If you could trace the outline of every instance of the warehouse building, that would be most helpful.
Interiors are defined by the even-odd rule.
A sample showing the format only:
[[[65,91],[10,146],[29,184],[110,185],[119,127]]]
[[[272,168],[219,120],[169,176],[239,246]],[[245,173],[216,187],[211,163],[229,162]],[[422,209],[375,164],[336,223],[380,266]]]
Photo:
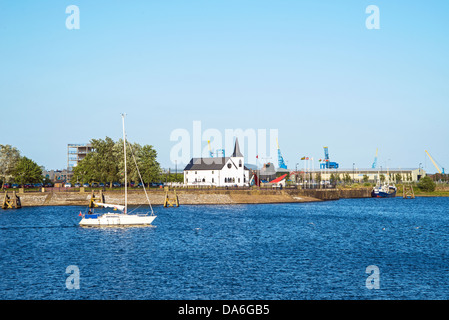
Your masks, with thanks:
[[[363,169],[356,168],[352,169],[323,169],[311,171],[313,179],[324,181],[330,181],[332,177],[338,181],[343,181],[348,178],[351,182],[360,183],[368,182],[372,183],[376,183],[379,179],[395,183],[406,182],[418,182],[422,177],[426,176],[426,172],[421,168],[399,168],[383,169],[383,170],[368,168],[370,169]]]

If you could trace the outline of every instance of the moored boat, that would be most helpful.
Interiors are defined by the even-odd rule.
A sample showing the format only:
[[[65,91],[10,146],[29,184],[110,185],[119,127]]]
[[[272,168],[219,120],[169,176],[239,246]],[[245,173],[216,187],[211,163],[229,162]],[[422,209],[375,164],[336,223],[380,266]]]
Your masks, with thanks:
[[[122,113],[124,150],[124,162],[125,170],[124,168],[125,184],[125,205],[100,203],[96,203],[97,205],[108,208],[112,208],[117,211],[122,211],[119,213],[112,213],[94,214],[91,210],[86,214],[79,213],[82,218],[79,224],[81,226],[93,227],[104,226],[146,226],[151,224],[156,217],[154,214],[150,201],[143,182],[142,183],[151,212],[151,214],[147,213],[141,214],[128,214],[127,201],[127,173],[126,150],[126,142],[125,125],[124,121],[125,115]],[[134,160],[140,179],[142,180],[137,164],[133,155]]]
[[[146,214],[142,215],[136,214],[114,213],[106,213],[104,214],[86,214],[80,222],[80,226],[94,227],[99,226],[139,226],[150,225],[156,217],[155,215],[148,215]]]
[[[393,185],[385,183],[382,185],[379,183],[378,185],[374,187],[371,193],[372,198],[373,197],[380,198],[387,198],[394,197],[396,196],[397,188],[395,185]]]

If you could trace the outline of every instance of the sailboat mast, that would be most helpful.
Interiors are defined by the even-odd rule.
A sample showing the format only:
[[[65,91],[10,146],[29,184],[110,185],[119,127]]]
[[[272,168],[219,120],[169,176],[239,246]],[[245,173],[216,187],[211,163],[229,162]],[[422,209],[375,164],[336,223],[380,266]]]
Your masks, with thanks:
[[[122,114],[123,133],[124,151],[124,164],[125,170],[124,174],[125,180],[125,207],[124,212],[126,215],[127,211],[127,168],[126,149],[126,144],[125,125],[125,114]]]

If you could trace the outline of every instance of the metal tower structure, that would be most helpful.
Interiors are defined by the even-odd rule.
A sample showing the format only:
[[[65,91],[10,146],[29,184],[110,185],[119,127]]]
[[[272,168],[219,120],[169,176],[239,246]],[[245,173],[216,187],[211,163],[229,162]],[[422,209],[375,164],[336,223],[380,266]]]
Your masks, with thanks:
[[[283,169],[287,169],[287,167],[281,154],[281,152],[279,146],[278,139],[276,139],[277,141],[278,158],[278,167]]]

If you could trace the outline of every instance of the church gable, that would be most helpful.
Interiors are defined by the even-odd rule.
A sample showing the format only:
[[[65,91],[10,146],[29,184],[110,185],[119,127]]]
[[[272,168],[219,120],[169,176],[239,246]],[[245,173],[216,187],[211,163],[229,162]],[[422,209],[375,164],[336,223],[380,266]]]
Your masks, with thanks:
[[[227,169],[232,171],[238,169],[238,167],[235,163],[235,159],[234,162],[232,158],[228,158],[228,159],[223,168],[225,172],[226,170]]]

